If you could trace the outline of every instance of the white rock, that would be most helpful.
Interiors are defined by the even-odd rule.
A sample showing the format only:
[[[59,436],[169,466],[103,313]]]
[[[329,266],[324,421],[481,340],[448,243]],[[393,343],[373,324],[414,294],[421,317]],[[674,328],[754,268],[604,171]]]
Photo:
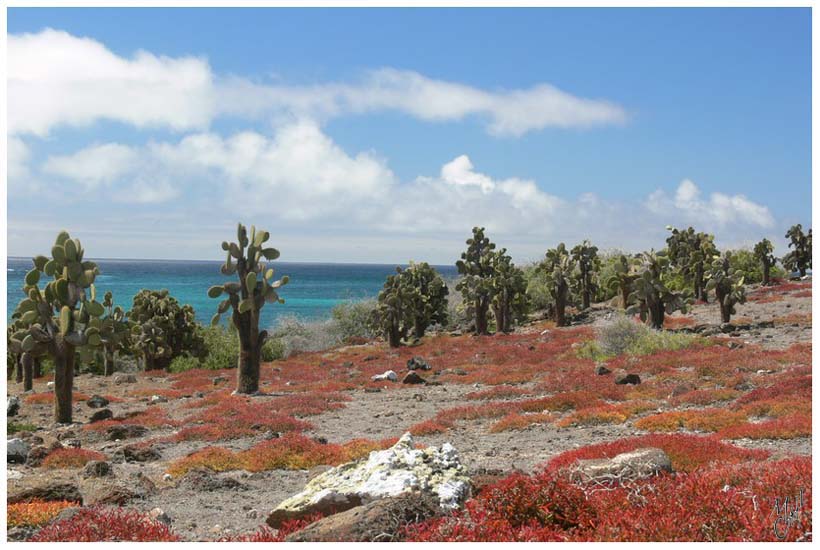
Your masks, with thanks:
[[[394,496],[416,490],[433,494],[438,497],[440,506],[445,509],[456,509],[470,494],[471,486],[469,478],[465,474],[456,449],[447,442],[439,448],[416,449],[411,434],[407,432],[394,446],[386,450],[371,452],[368,458],[335,467],[313,478],[300,493],[280,503],[273,511],[267,522],[273,525],[291,517],[298,517],[315,512],[326,512],[332,509],[341,510],[382,498]]]
[[[173,478],[172,474],[166,473],[163,475],[163,481],[171,481]]]
[[[18,397],[14,396],[9,396],[7,400],[7,416],[15,416],[18,414],[20,407],[20,401]]]
[[[54,387],[54,383],[55,382],[51,381],[47,383],[46,386],[49,390],[52,390]]]
[[[27,457],[30,447],[26,442],[19,438],[7,439],[7,462],[10,463],[15,462],[20,463],[24,463]]]
[[[389,380],[394,382],[398,380],[397,374],[392,370],[388,370],[382,374],[372,376],[370,380],[376,381],[380,381]]]
[[[154,404],[159,403],[163,403],[169,401],[164,396],[156,395],[152,395],[150,399],[150,403]]]

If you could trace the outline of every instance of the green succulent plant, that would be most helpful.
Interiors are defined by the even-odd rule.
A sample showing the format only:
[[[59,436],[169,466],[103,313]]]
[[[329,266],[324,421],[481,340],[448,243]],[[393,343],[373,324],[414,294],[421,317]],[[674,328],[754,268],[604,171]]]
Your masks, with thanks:
[[[496,245],[487,238],[484,233],[484,228],[474,227],[472,231],[473,235],[466,241],[467,249],[456,263],[458,272],[461,276],[455,288],[461,293],[465,303],[467,316],[473,318],[476,334],[483,335],[489,334],[488,315],[494,291],[493,285],[495,256]]]
[[[662,329],[665,316],[679,310],[685,314],[692,300],[691,296],[688,291],[674,292],[667,288],[664,279],[669,270],[669,259],[665,253],[651,251],[640,254],[641,264],[639,268],[639,276],[633,281],[633,291],[629,298],[633,305],[626,311],[631,314],[639,312],[645,320],[652,328]]]
[[[567,250],[564,243],[560,243],[556,248],[548,250],[538,269],[543,272],[554,304],[553,315],[557,326],[566,326],[567,322],[565,310],[572,300],[571,289],[573,276],[576,266],[576,262],[572,256]]]
[[[448,320],[447,308],[448,302],[447,298],[449,291],[445,282],[438,272],[426,262],[415,263],[411,260],[407,269],[403,270],[403,276],[417,292],[412,295],[410,304],[413,320],[413,331],[416,338],[422,338],[428,327],[435,324],[446,325]]]
[[[199,333],[194,310],[190,305],[180,305],[167,289],[157,290],[143,289],[134,296],[131,308],[126,316],[131,329],[131,343],[133,348],[143,359],[145,370],[167,369],[174,358],[185,354],[195,357],[200,357],[205,353],[204,342]]]
[[[54,417],[57,423],[70,423],[72,419],[72,395],[75,357],[77,348],[88,346],[93,348],[102,345],[100,333],[101,322],[100,318],[104,313],[104,306],[97,301],[94,281],[100,270],[94,262],[84,261],[84,251],[79,240],[71,238],[68,232],[63,231],[58,234],[51,252],[51,257],[38,256],[33,259],[34,268],[27,273],[23,290],[26,296],[17,306],[21,327],[11,335],[10,342],[20,352],[25,372],[33,369],[34,358],[48,356],[52,358],[55,366],[54,383],[55,402]],[[50,279],[41,290],[39,285],[44,276]]]
[[[621,297],[621,302],[623,309],[627,309],[629,305],[629,297],[631,293],[634,282],[639,275],[636,272],[636,266],[634,260],[625,255],[621,254],[614,266],[614,272],[606,282],[606,286]]]
[[[506,254],[506,249],[500,249],[495,255],[492,300],[491,304],[498,332],[507,333],[511,331],[514,322],[522,317],[526,311],[527,305],[526,295],[527,283],[523,271],[514,265],[510,256]]]
[[[418,289],[410,283],[409,277],[405,276],[406,271],[397,266],[396,273],[388,276],[378,296],[377,306],[374,312],[374,322],[384,333],[390,347],[399,347],[415,323],[415,314],[414,305],[422,300]]]
[[[785,235],[790,241],[788,246],[793,249],[783,257],[782,264],[789,270],[793,272],[798,271],[801,277],[806,275],[807,269],[812,269],[812,231],[810,228],[807,234],[803,233],[802,224],[796,224],[789,229]]]
[[[114,305],[112,292],[108,291],[104,294],[103,306],[105,310],[105,315],[101,320],[100,333],[102,344],[104,371],[105,376],[111,376],[115,369],[114,359],[116,353],[128,352],[130,348],[131,327],[124,311],[121,307]]]
[[[256,231],[255,226],[251,227],[250,238],[245,226],[239,223],[237,229],[237,242],[222,241],[222,249],[226,254],[226,260],[221,269],[222,274],[227,276],[236,274],[239,280],[209,287],[207,295],[211,298],[218,298],[225,295],[212,319],[212,325],[219,324],[222,315],[232,309],[231,321],[238,331],[240,344],[238,352],[237,393],[250,394],[258,392],[259,384],[261,350],[268,335],[267,331],[259,331],[260,311],[266,303],[284,303],[277,290],[288,282],[288,277],[284,276],[278,280],[274,278],[274,269],[267,266],[267,261],[276,260],[280,254],[277,249],[265,246],[271,235],[265,230]]]
[[[600,270],[600,260],[598,256],[598,248],[592,245],[587,239],[581,243],[572,248],[571,255],[577,266],[577,271],[574,275],[573,279],[574,285],[577,289],[577,293],[581,298],[581,304],[583,309],[590,308],[591,298],[596,292],[598,287],[597,282],[597,274]]]
[[[691,284],[695,300],[704,301],[708,300],[705,284],[705,271],[713,256],[718,253],[714,243],[714,235],[696,231],[691,226],[684,230],[679,230],[668,225],[667,230],[672,231],[667,240],[667,253],[671,265],[679,269],[685,280]]]
[[[773,254],[773,245],[769,240],[764,238],[754,246],[753,252],[755,259],[760,263],[762,270],[762,283],[765,287],[770,284],[770,278],[771,270],[776,264],[777,260]]]
[[[731,252],[727,252],[720,256],[716,256],[713,260],[708,274],[709,278],[705,290],[714,290],[720,309],[721,318],[722,322],[727,323],[731,321],[731,315],[735,314],[735,305],[746,301],[744,282],[744,275],[742,271],[731,267]]]

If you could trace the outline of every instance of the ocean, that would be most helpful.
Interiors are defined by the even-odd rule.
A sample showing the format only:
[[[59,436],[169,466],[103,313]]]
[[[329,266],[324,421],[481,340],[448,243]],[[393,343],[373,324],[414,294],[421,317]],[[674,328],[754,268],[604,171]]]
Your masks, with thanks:
[[[285,304],[266,304],[263,308],[260,326],[268,328],[276,326],[277,319],[283,316],[294,316],[307,321],[326,319],[330,317],[332,308],[342,302],[375,298],[382,287],[386,276],[395,272],[395,265],[302,263],[276,261],[268,264],[275,269],[277,278],[288,274],[290,282],[279,290]],[[96,261],[101,273],[94,282],[100,299],[106,291],[112,291],[116,305],[129,309],[134,295],[141,289],[167,289],[180,303],[193,305],[198,321],[208,324],[220,300],[207,298],[207,288],[232,279],[220,274],[221,261],[185,261],[101,259]],[[23,298],[24,275],[33,266],[30,258],[9,257],[7,267],[7,315],[9,319],[17,303]],[[456,278],[457,268],[453,266],[434,266],[445,279]]]

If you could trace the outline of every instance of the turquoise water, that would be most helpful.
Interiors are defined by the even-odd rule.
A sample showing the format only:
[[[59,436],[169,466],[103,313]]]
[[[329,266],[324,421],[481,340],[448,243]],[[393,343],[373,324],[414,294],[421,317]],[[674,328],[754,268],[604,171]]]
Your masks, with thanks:
[[[333,306],[341,302],[376,297],[387,275],[394,273],[396,265],[354,264],[328,264],[272,262],[277,278],[288,274],[290,282],[281,289],[280,296],[285,299],[285,304],[267,304],[262,310],[262,326],[272,327],[282,315],[294,315],[305,320],[316,320],[328,318]],[[207,298],[207,290],[210,286],[230,280],[219,272],[222,261],[96,260],[101,273],[95,283],[99,297],[109,290],[113,293],[115,303],[128,310],[134,295],[141,289],[167,289],[180,302],[192,305],[199,320],[204,323],[209,322],[220,300]],[[7,276],[8,318],[23,295],[22,290],[25,273],[32,268],[31,258],[9,258]],[[456,266],[435,266],[445,279],[456,277]]]

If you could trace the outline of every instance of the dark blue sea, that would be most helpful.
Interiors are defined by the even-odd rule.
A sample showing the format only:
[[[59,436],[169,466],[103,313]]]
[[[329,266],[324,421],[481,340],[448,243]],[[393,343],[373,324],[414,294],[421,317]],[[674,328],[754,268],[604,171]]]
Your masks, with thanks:
[[[279,292],[285,304],[266,304],[262,311],[262,326],[273,327],[280,316],[294,316],[307,321],[329,318],[335,305],[345,301],[354,301],[376,297],[387,275],[394,273],[396,265],[356,264],[331,264],[272,262],[268,265],[274,268],[277,276],[288,275],[290,280]],[[141,289],[167,289],[181,303],[190,304],[195,310],[198,319],[203,323],[209,322],[220,300],[207,298],[207,290],[210,286],[231,280],[220,273],[221,261],[115,260],[96,260],[101,273],[95,283],[98,297],[110,290],[113,294],[115,303],[128,310],[134,295]],[[23,297],[22,289],[25,273],[33,267],[31,258],[9,258],[7,268],[7,310],[9,319],[16,305]],[[456,277],[457,269],[453,266],[434,266],[447,279]]]

